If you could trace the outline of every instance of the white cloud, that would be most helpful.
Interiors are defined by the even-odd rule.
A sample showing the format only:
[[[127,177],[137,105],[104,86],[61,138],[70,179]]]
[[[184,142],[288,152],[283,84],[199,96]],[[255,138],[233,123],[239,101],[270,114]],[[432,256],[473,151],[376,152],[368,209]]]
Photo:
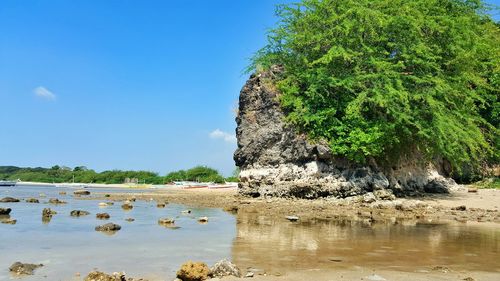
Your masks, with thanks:
[[[43,86],[39,86],[33,90],[35,95],[38,97],[48,100],[55,100],[57,96]]]
[[[221,139],[229,143],[236,143],[237,141],[237,139],[235,135],[223,131],[219,129],[217,129],[209,133],[210,138],[215,139]]]

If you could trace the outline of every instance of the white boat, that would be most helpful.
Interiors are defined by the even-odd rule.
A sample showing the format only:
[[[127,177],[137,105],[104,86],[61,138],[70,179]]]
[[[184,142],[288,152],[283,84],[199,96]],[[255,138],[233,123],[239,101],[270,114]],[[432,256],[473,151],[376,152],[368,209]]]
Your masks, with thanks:
[[[0,180],[0,186],[14,186],[18,183],[16,181],[12,181]]]

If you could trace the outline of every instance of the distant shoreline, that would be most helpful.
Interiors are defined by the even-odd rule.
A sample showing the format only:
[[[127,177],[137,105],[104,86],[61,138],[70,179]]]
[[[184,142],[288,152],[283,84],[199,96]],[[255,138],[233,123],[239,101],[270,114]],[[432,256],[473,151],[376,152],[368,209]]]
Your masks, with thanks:
[[[141,185],[137,187],[135,187],[130,184],[115,184],[93,183],[73,183],[76,185],[83,185],[87,187],[94,188],[124,188],[131,189],[135,188],[140,189],[146,189],[150,188],[153,189],[155,185],[149,184],[145,185],[144,187]],[[56,185],[63,184],[69,184],[67,183],[54,183],[34,182],[30,182],[20,181],[15,185],[34,186],[51,186],[55,187]]]

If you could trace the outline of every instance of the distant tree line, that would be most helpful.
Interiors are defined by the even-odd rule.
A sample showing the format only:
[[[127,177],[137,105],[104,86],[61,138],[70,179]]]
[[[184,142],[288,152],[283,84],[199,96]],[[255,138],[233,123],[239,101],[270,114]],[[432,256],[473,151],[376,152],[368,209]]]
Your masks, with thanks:
[[[130,171],[114,170],[97,172],[84,166],[79,166],[72,168],[57,165],[50,168],[44,168],[40,167],[32,168],[24,168],[13,166],[0,166],[0,179],[11,180],[16,180],[49,183],[58,183],[75,181],[81,183],[93,183],[118,184],[125,183],[127,179],[138,179],[139,183],[158,184],[169,183],[175,181],[193,181],[222,183],[226,181],[237,181],[239,172],[237,169],[231,177],[225,178],[216,170],[212,168],[203,166],[199,166],[186,170],[181,170],[167,174],[166,176],[161,176],[157,173],[149,171]]]

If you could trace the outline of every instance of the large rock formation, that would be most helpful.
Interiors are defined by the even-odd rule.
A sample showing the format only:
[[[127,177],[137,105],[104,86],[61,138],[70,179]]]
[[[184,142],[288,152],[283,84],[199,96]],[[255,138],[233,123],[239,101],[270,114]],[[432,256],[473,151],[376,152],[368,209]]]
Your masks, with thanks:
[[[273,88],[272,79],[281,72],[279,68],[275,68],[270,71],[252,75],[240,92],[239,109],[237,119],[237,131],[238,147],[234,155],[235,164],[241,168],[239,188],[241,194],[252,196],[270,196],[312,198],[333,196],[338,197],[354,196],[372,192],[381,199],[393,197],[391,193],[398,195],[419,192],[447,192],[453,181],[442,176],[446,171],[445,161],[433,161],[440,164],[434,164],[424,160],[416,154],[403,157],[389,167],[381,167],[373,160],[364,166],[333,156],[327,144],[309,141],[307,136],[297,133],[295,129],[284,122],[285,117],[278,100],[279,92]]]

